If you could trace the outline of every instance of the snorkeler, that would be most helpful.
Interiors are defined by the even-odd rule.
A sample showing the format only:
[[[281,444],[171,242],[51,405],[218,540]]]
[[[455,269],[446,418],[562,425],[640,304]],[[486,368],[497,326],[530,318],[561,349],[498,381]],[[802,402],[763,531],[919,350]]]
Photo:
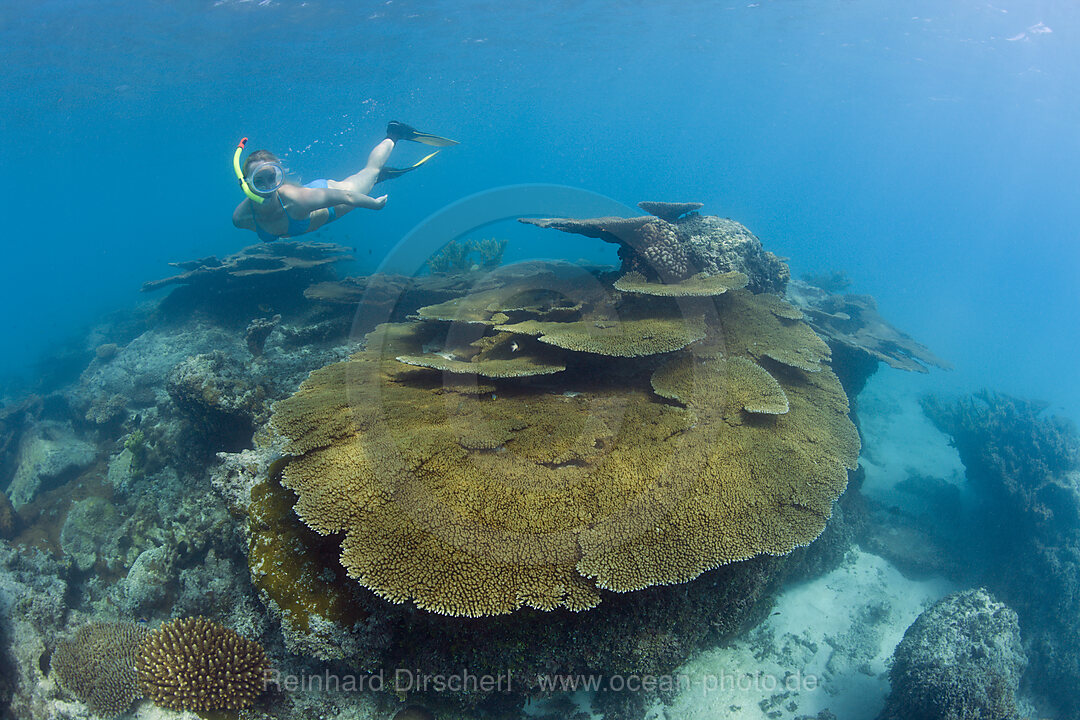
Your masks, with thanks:
[[[233,214],[233,223],[237,228],[255,231],[263,241],[272,241],[284,237],[292,237],[314,231],[346,214],[355,208],[380,209],[386,205],[387,195],[374,198],[367,195],[377,183],[397,177],[420,166],[437,154],[438,150],[426,156],[410,167],[398,169],[385,166],[396,143],[402,139],[439,147],[455,145],[456,141],[421,132],[397,121],[392,121],[387,125],[386,138],[373,148],[363,169],[341,181],[318,179],[301,186],[285,183],[284,170],[276,156],[265,150],[252,151],[241,168],[240,158],[248,138],[241,139],[234,154],[234,171],[247,198],[238,205]]]

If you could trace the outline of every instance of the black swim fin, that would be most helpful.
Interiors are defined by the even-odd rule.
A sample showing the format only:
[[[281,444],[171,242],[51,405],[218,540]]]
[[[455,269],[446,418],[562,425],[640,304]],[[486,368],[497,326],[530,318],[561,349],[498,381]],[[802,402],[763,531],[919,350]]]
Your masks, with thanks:
[[[417,142],[437,147],[449,147],[459,143],[453,140],[428,133],[421,132],[403,123],[396,121],[392,121],[388,123],[386,133],[387,137],[395,141],[405,140]]]
[[[404,174],[416,169],[425,163],[440,152],[438,149],[423,158],[410,167],[404,168],[383,167],[380,171],[376,181],[378,183],[399,177]]]

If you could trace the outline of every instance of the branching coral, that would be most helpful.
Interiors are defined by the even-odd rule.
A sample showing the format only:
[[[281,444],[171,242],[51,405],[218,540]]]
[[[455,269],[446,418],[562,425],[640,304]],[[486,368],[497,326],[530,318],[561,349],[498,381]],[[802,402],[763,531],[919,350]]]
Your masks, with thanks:
[[[164,624],[149,634],[142,644],[135,667],[144,693],[159,706],[176,710],[235,710],[250,706],[262,691],[267,660],[262,647],[217,623],[201,617],[177,619]]]

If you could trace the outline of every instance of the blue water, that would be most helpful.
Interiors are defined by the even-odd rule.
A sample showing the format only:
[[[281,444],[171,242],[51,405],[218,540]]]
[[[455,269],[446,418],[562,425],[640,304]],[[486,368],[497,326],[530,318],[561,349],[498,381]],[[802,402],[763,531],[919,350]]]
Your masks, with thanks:
[[[0,360],[0,386],[34,378],[38,362],[110,311],[135,304],[141,282],[168,274],[167,262],[232,252],[256,240],[228,222],[240,195],[228,164],[238,137],[277,151],[305,179],[343,176],[357,170],[391,118],[462,141],[420,171],[387,186],[391,203],[382,212],[356,212],[320,236],[358,248],[359,271],[371,271],[398,239],[429,215],[469,193],[513,183],[559,183],[589,189],[631,205],[641,199],[696,200],[749,226],[771,250],[789,257],[794,273],[842,268],[855,280],[854,290],[875,295],[885,316],[957,367],[929,378],[927,386],[963,390],[981,386],[1051,401],[1054,407],[1080,418],[1080,385],[1073,376],[1080,347],[1080,240],[1075,211],[1080,185],[1080,8],[1072,0],[980,2],[970,0],[690,2],[272,1],[0,2],[0,186],[5,238],[0,283],[6,338]],[[515,233],[507,256],[614,257],[610,247],[578,239],[571,245],[540,230]]]

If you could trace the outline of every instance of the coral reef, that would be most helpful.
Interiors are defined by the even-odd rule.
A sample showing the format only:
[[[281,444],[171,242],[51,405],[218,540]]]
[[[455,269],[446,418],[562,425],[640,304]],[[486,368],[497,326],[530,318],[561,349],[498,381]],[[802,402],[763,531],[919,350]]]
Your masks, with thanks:
[[[1027,661],[1021,646],[1020,631],[1016,613],[994,599],[985,589],[979,588],[949,595],[924,612],[907,631],[894,654],[894,661],[890,671],[891,693],[878,720],[906,720],[910,718],[931,718],[945,720],[963,720],[969,718],[1019,718],[1015,696]]]
[[[519,607],[587,609],[600,601],[599,588],[621,592],[689,580],[712,568],[766,553],[782,556],[819,535],[857,457],[858,441],[847,415],[847,400],[827,365],[827,348],[803,323],[778,317],[745,290],[732,290],[681,309],[673,298],[619,294],[601,279],[565,265],[551,265],[541,277],[511,278],[507,285],[419,311],[419,323],[383,326],[368,338],[367,349],[349,361],[314,371],[295,396],[277,405],[273,425],[290,440],[283,483],[298,493],[296,514],[319,534],[343,533],[341,561],[351,576],[383,597],[451,615],[503,614]],[[454,354],[460,334],[497,343],[504,332],[518,335],[523,353],[533,336],[565,350],[560,361],[567,369],[542,385],[537,378],[493,378],[498,393],[448,405],[442,373],[416,369],[396,358]],[[700,339],[702,359],[692,348],[658,365],[650,356],[675,352]],[[659,387],[674,403],[660,402],[652,388]],[[714,359],[719,344],[728,349],[724,360]],[[619,364],[612,358],[645,359]],[[605,361],[609,378],[600,379]]]
[[[779,257],[763,249],[760,240],[738,222],[711,216],[702,216],[692,211],[701,208],[700,203],[669,203],[643,202],[638,205],[652,215],[633,218],[610,217],[586,219],[552,218],[541,219],[521,218],[520,222],[582,235],[618,244],[623,273],[638,272],[649,281],[678,282],[696,274],[714,275],[735,271],[748,276],[748,288],[755,293],[767,292],[782,293],[790,277],[790,271]]]
[[[135,664],[140,686],[144,694],[160,706],[176,710],[235,710],[250,706],[263,690],[264,675],[269,666],[263,648],[258,644],[219,624],[202,617],[175,619],[150,632],[143,642]]]
[[[847,546],[842,534],[828,529],[816,542],[783,558],[764,556],[709,571],[691,583],[653,587],[631,593],[606,593],[599,606],[585,613],[545,612],[526,608],[511,614],[477,619],[441,616],[385,601],[347,578],[338,560],[341,548],[336,538],[320,536],[301,523],[292,510],[297,496],[271,479],[257,484],[251,522],[253,577],[275,619],[280,619],[289,651],[332,661],[345,659],[348,667],[362,667],[391,676],[396,668],[416,668],[426,673],[451,673],[465,666],[473,673],[499,675],[511,670],[513,694],[477,691],[448,696],[418,692],[409,699],[427,699],[441,707],[484,708],[493,712],[519,708],[525,697],[540,694],[538,672],[669,673],[694,650],[735,636],[767,615],[773,594],[783,578],[798,579],[832,565]],[[614,694],[607,702],[646,703],[647,693]],[[644,717],[644,705],[625,710],[624,717]]]
[[[129,623],[108,623],[94,622],[82,626],[72,638],[59,642],[51,658],[51,668],[62,688],[79,698],[97,715],[111,717],[125,712],[137,698],[141,697],[135,665],[141,647],[147,633],[145,628]]]
[[[975,579],[1016,610],[1024,631],[1024,643],[1030,666],[1025,681],[1038,693],[1057,705],[1063,715],[1073,718],[1080,717],[1080,696],[1072,689],[1080,686],[1080,441],[1074,425],[1060,418],[1043,416],[1044,404],[986,392],[954,403],[931,397],[923,401],[924,410],[937,427],[951,436],[965,467],[968,481],[977,492],[978,506],[964,524],[967,532],[956,552]]]

